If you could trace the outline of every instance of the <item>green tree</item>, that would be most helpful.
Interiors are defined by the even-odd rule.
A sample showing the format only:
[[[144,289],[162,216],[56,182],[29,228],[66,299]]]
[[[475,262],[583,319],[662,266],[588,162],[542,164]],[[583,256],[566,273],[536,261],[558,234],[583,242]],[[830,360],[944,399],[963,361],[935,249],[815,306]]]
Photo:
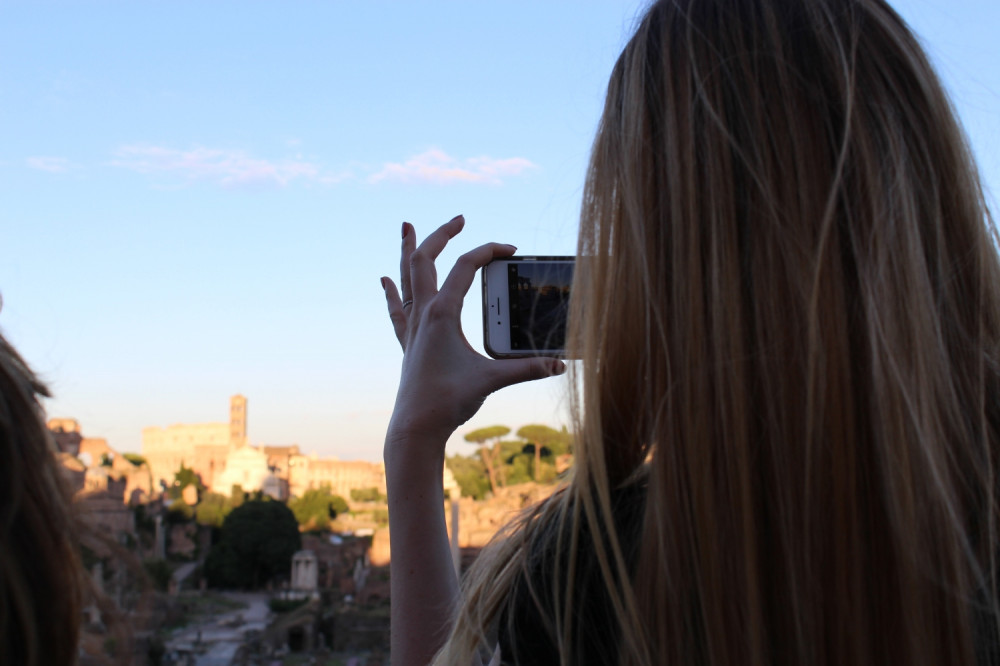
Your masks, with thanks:
[[[531,455],[518,452],[507,461],[507,477],[511,485],[530,482],[532,480],[531,469]]]
[[[129,452],[127,452],[122,454],[123,458],[129,462],[133,465],[138,467],[148,463],[145,457],[141,455]]]
[[[541,482],[542,478],[541,467],[541,459],[544,451],[546,456],[551,457],[555,447],[565,444],[565,434],[545,425],[532,424],[521,427],[516,435],[527,442],[523,451],[534,455],[534,463],[532,467],[535,482]]]
[[[543,449],[547,449],[551,452],[548,454],[543,450],[543,456],[550,455],[554,457],[572,453],[573,443],[573,436],[564,424],[559,430],[548,429],[551,430],[550,437],[543,437]]]
[[[338,515],[349,511],[349,506],[344,498],[333,494],[329,485],[324,485],[319,488],[307,490],[302,497],[290,500],[288,505],[303,530],[329,530],[330,520]]]
[[[181,466],[174,476],[174,481],[166,490],[166,496],[174,501],[174,505],[170,505],[172,511],[174,506],[183,503],[183,492],[186,487],[193,486],[197,489],[199,497],[207,488],[202,484],[200,477],[195,473],[193,469],[186,467],[182,462]],[[193,510],[184,513],[189,520],[194,514]],[[181,511],[179,505],[176,510]]]
[[[174,486],[182,490],[189,485],[194,485],[200,491],[206,490],[199,476],[195,473],[193,469],[187,467],[182,463],[180,468],[175,474]]]
[[[334,513],[332,517],[336,517],[336,515],[346,514],[350,511],[347,501],[342,497],[338,495],[332,495],[330,506]]]
[[[464,456],[457,454],[446,458],[446,463],[460,489],[463,496],[479,500],[484,499],[491,487],[484,463],[478,456]]]
[[[195,515],[196,521],[200,524],[214,527],[221,528],[226,517],[234,509],[231,499],[218,493],[209,492],[202,496],[202,497],[195,510]]]
[[[219,541],[211,550],[205,562],[205,573],[211,587],[257,589],[273,578],[289,573],[292,555],[301,548],[301,539],[295,517],[289,508],[280,502],[268,500],[251,500],[234,509],[224,520]]]
[[[507,481],[503,477],[502,470],[498,470],[499,465],[497,464],[498,450],[497,445],[500,439],[511,432],[511,428],[500,425],[496,425],[475,430],[466,434],[464,438],[467,442],[478,444],[480,454],[487,472],[491,488],[494,492]],[[495,442],[492,447],[485,446],[490,441]]]
[[[360,502],[374,502],[385,501],[386,497],[379,492],[378,488],[374,487],[369,488],[355,489],[350,489],[350,496],[353,501]]]

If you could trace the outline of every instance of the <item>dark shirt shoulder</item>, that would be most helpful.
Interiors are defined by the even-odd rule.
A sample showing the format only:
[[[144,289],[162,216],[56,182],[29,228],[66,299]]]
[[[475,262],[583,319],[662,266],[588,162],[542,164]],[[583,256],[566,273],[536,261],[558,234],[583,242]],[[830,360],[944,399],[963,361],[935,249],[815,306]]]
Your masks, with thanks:
[[[573,603],[572,623],[573,663],[585,666],[617,662],[619,630],[608,592],[595,554],[594,537],[581,512],[580,532],[577,539],[576,568],[572,581],[568,581],[569,549],[571,542],[570,526],[566,526],[558,540],[555,526],[534,526],[538,536],[529,541],[525,571],[518,579],[511,591],[507,605],[500,617],[498,636],[503,663],[523,666],[559,664],[559,653],[555,622],[555,609],[561,606],[568,588],[572,585]],[[618,538],[630,570],[634,568],[645,504],[646,484],[637,480],[615,490],[612,495],[612,513]],[[607,542],[607,534],[601,537]]]

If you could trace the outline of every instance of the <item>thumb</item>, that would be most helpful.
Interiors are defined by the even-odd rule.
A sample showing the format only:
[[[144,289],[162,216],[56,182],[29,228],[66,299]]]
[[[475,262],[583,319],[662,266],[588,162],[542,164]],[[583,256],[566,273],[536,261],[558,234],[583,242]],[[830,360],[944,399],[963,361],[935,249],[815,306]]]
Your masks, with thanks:
[[[494,361],[494,369],[490,393],[514,384],[563,374],[566,370],[566,364],[559,359],[543,357]]]

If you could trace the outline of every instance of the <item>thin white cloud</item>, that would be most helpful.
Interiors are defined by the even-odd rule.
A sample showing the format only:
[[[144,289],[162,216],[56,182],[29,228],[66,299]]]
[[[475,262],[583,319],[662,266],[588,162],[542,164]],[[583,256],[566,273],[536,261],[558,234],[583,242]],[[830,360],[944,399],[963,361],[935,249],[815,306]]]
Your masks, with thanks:
[[[63,173],[69,170],[70,166],[69,160],[63,157],[43,156],[33,156],[26,159],[27,165],[31,168],[51,173]]]
[[[246,151],[198,147],[187,150],[144,144],[133,144],[120,147],[115,153],[111,165],[146,174],[172,174],[187,181],[212,183],[228,188],[260,188],[283,187],[294,181],[313,182],[328,184],[344,179],[344,174],[332,174],[324,172],[318,164],[298,157],[293,159],[271,160],[250,156]]]
[[[243,150],[211,148],[200,146],[184,150],[161,145],[134,143],[122,146],[115,150],[110,165],[135,172],[159,177],[155,187],[173,189],[200,182],[231,189],[265,189],[285,187],[294,182],[328,186],[346,181],[363,179],[372,184],[390,183],[443,185],[457,183],[498,185],[539,167],[524,157],[496,158],[486,156],[458,159],[439,149],[431,149],[400,162],[389,162],[376,169],[356,162],[336,171],[328,169],[318,162],[298,153],[276,160],[257,157]],[[71,167],[65,158],[29,157],[29,166],[53,172],[64,171]]]
[[[409,184],[443,184],[458,183],[501,184],[508,177],[516,176],[538,167],[527,159],[519,157],[499,159],[488,157],[457,159],[438,149],[431,149],[408,159],[401,163],[387,163],[376,173],[369,176],[368,181],[372,183],[391,181]]]

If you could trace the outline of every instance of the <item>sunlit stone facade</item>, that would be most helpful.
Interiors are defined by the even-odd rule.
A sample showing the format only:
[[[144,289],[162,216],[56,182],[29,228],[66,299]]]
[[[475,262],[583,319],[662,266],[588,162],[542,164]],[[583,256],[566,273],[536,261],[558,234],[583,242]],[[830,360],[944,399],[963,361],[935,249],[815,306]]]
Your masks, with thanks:
[[[385,469],[383,464],[360,461],[341,461],[334,458],[321,459],[314,455],[308,456],[299,455],[290,457],[288,478],[290,493],[295,496],[300,496],[310,489],[329,486],[333,493],[349,499],[351,489],[377,488],[380,493],[386,493]]]
[[[230,418],[229,423],[187,424],[145,428],[142,432],[142,455],[146,458],[156,488],[173,483],[175,475],[183,464],[199,475],[203,484],[212,491],[229,496],[236,485],[246,492],[262,490],[279,499],[302,495],[306,490],[328,486],[337,494],[349,499],[351,490],[373,488],[384,494],[386,488],[384,466],[380,463],[349,461],[301,455],[297,445],[252,447],[248,445],[247,400],[243,395],[234,395],[230,401]]]
[[[238,486],[245,491],[253,491],[263,489],[270,475],[267,457],[265,453],[257,448],[248,446],[244,446],[229,453],[225,460],[225,468],[221,474],[217,474],[211,489],[215,492],[225,495],[230,495],[234,486]]]
[[[155,484],[159,486],[161,482],[170,485],[176,473],[183,465],[195,471],[207,487],[216,486],[216,477],[224,471],[227,457],[231,451],[245,445],[247,428],[247,399],[239,394],[230,399],[230,423],[177,424],[166,427],[147,427],[142,430],[142,454],[149,464]]]

